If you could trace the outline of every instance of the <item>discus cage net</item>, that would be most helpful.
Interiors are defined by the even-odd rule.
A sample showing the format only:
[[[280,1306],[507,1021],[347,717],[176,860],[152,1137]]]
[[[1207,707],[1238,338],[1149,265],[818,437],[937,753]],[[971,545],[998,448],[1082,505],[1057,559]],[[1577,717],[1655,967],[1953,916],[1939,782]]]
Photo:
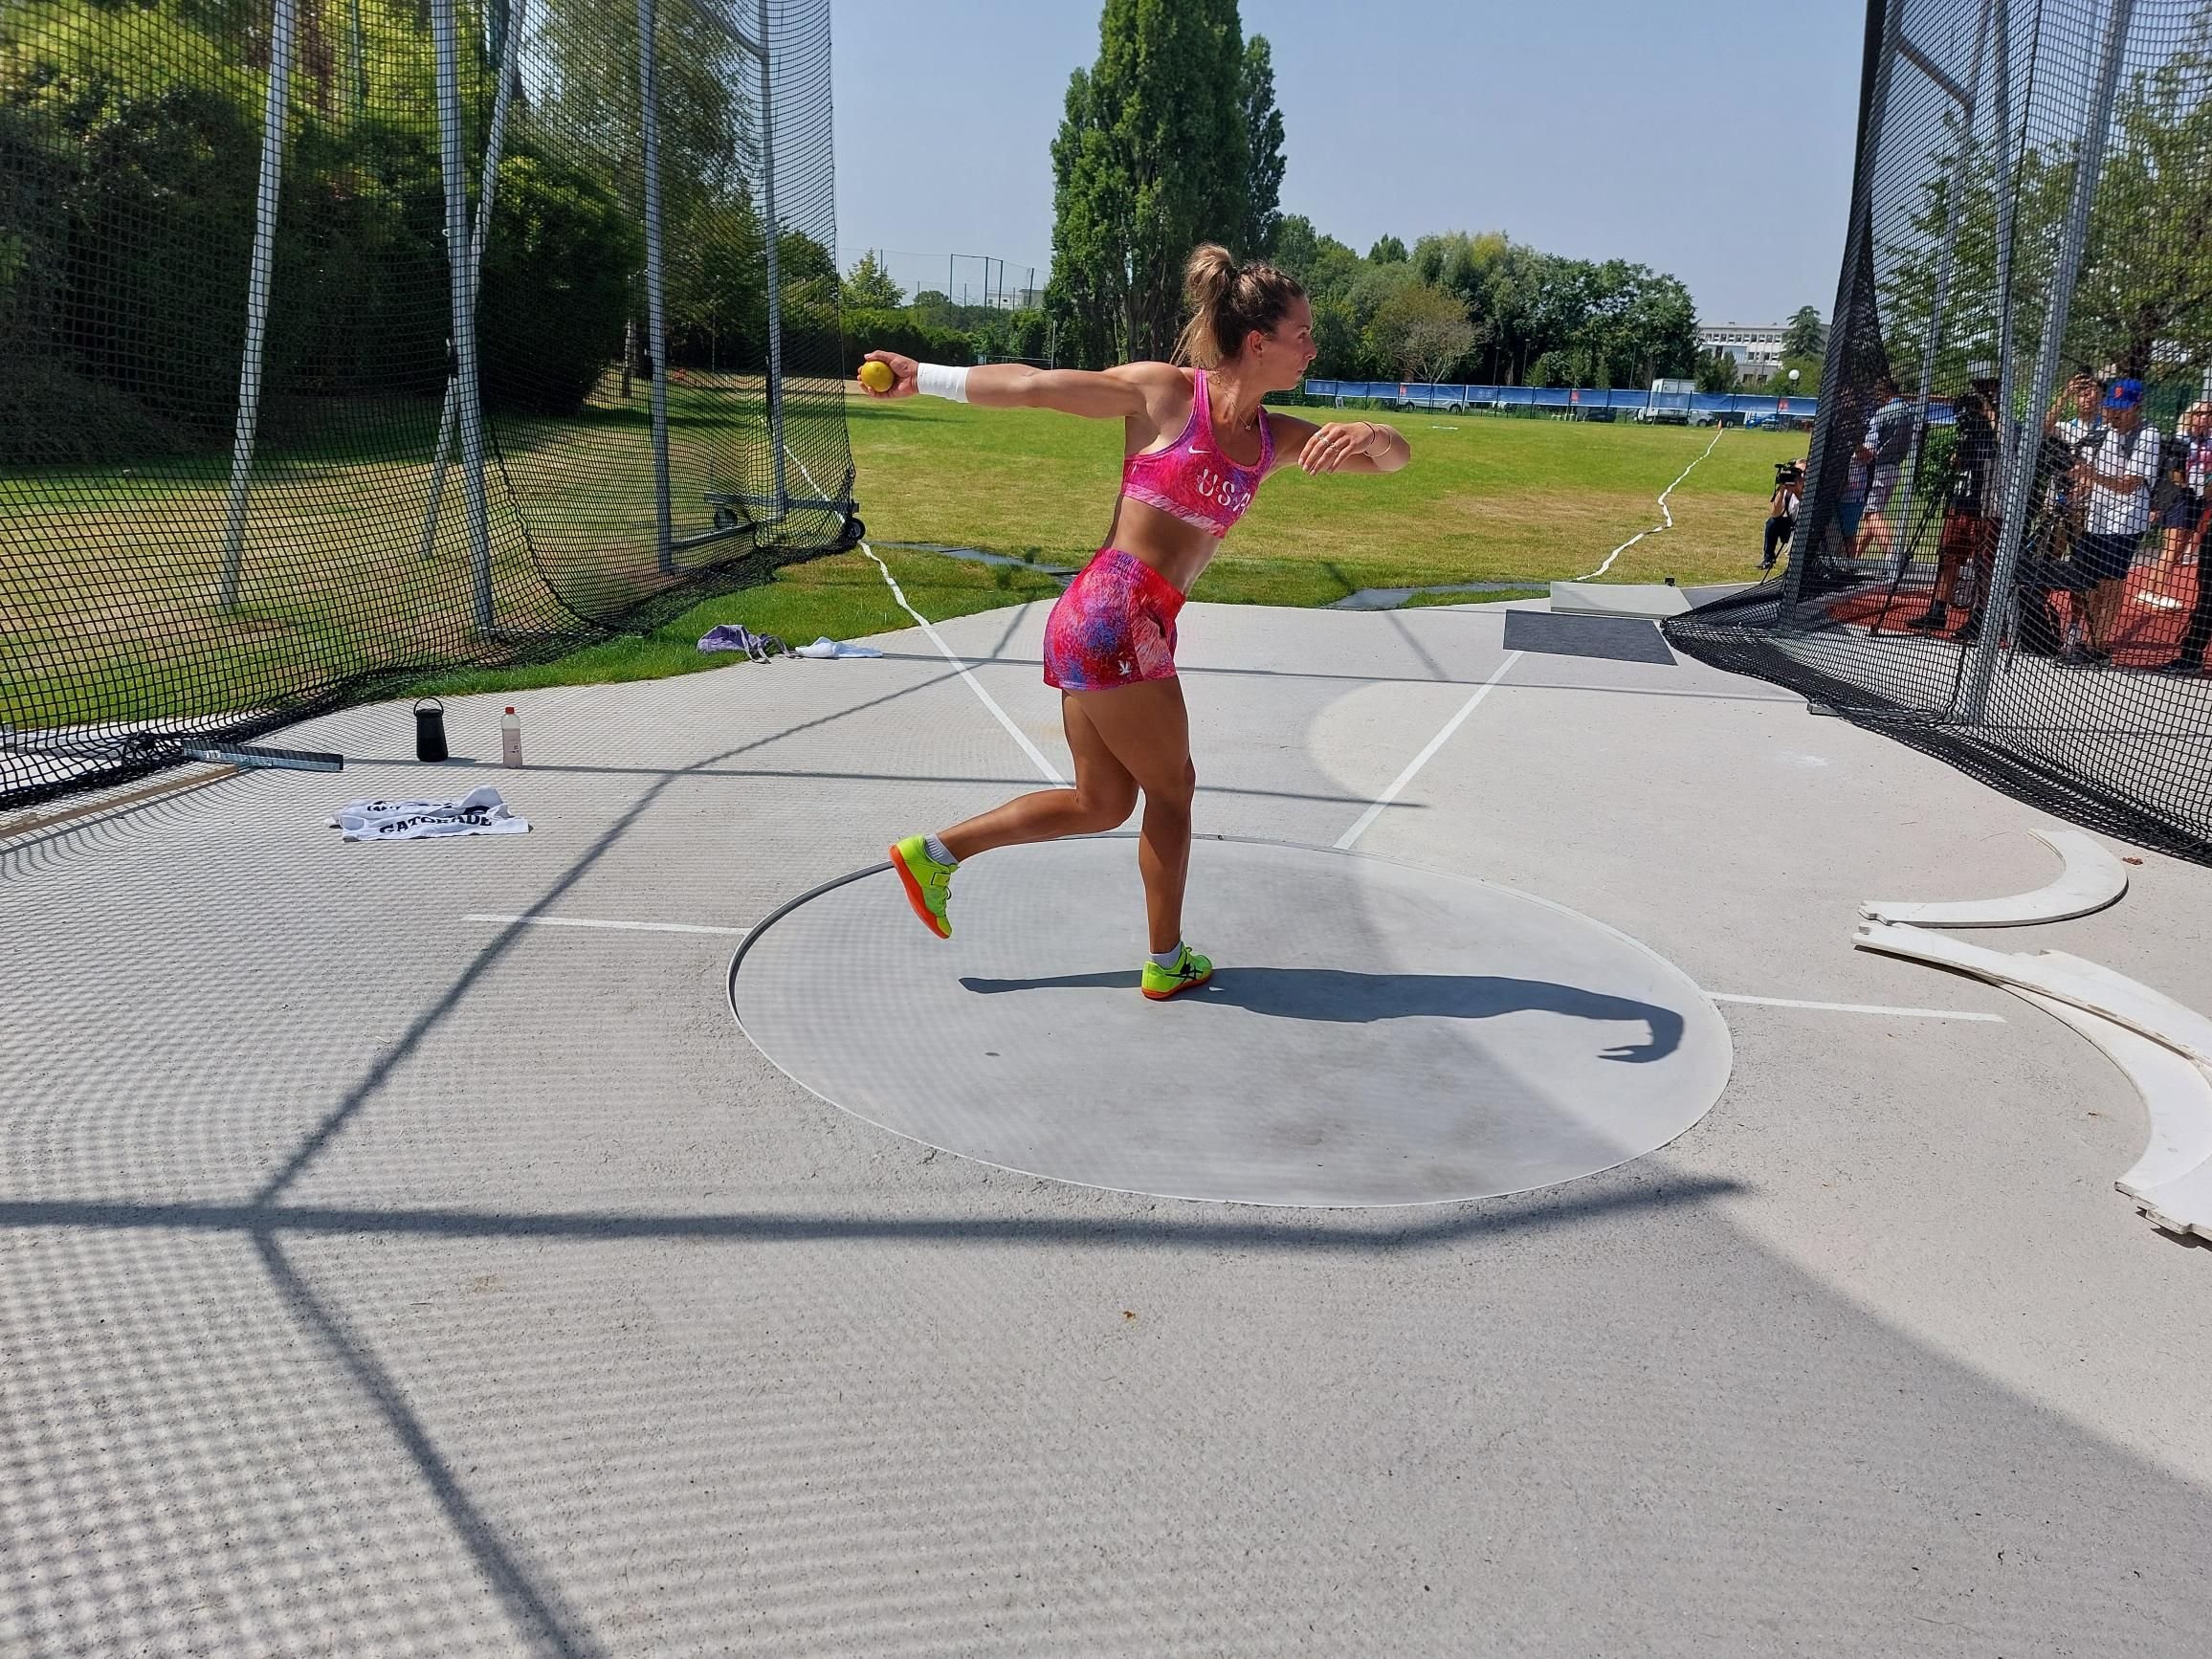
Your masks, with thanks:
[[[1668,636],[1694,657],[1782,683],[1851,720],[1886,732],[2054,812],[2197,861],[2212,862],[2212,682],[2200,672],[2212,632],[2212,544],[2200,547],[2206,509],[2212,413],[2190,412],[2212,394],[2212,7],[2201,0],[1871,0],[1867,21],[1858,148],[1847,240],[1798,521],[1782,577],[1671,621]],[[2144,397],[2132,416],[2106,394],[2113,381],[2140,382]]]
[[[225,753],[300,716],[395,689],[433,669],[550,656],[609,632],[648,630],[703,597],[857,540],[839,359],[828,0],[11,0],[0,12],[0,807]]]

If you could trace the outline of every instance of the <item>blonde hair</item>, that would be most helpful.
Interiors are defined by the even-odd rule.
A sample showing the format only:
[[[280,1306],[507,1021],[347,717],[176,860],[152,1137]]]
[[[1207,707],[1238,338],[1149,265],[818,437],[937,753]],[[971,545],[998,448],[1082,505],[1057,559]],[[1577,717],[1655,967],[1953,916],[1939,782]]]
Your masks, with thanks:
[[[1177,341],[1173,361],[1209,369],[1241,352],[1250,331],[1270,332],[1304,291],[1295,278],[1260,261],[1240,265],[1225,247],[1207,242],[1195,249],[1185,269],[1184,293],[1191,314]]]

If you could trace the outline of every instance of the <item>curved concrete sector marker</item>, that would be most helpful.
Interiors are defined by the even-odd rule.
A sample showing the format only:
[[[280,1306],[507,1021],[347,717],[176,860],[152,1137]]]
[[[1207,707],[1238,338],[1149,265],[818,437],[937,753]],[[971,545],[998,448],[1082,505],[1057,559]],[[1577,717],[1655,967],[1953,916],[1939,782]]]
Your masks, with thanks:
[[[2212,1065],[2212,1021],[2159,992],[2098,963],[2063,952],[2005,953],[1907,925],[1868,922],[1853,935],[1856,946],[1954,968],[2009,988],[2025,987],[2112,1020],[2206,1065]]]
[[[2019,995],[2060,1020],[2101,1050],[2123,1072],[2142,1098],[2150,1125],[2146,1144],[2136,1162],[2115,1180],[2117,1189],[2135,1200],[2157,1224],[2176,1232],[2212,1228],[2212,1073],[2178,1051],[2107,1019],[2022,987],[2010,987]]]
[[[2143,1099],[2151,1129],[2142,1154],[2115,1183],[2156,1226],[2169,1231],[2212,1237],[2212,1021],[2142,984],[2097,963],[2063,952],[2003,953],[1908,926],[1875,923],[1863,924],[1853,941],[1862,947],[1945,966],[1988,980],[2043,1007],[2094,1044],[2126,1073]]]
[[[1866,900],[1859,909],[1869,919],[1910,925],[1954,927],[1989,927],[2025,925],[2076,918],[2108,907],[2123,896],[2129,884],[2126,867],[2110,851],[2086,834],[2076,830],[2034,829],[2030,831],[2060,854],[2065,867],[2057,880],[2031,892],[1991,899],[1941,902]]]
[[[1166,1197],[1317,1206],[1439,1203],[1526,1190],[1598,1172],[1660,1147],[1697,1122],[1725,1087],[1733,1057],[1726,1024],[1690,979],[1648,948],[1583,915],[1474,879],[1343,852],[1272,843],[1201,839],[1193,849],[1186,933],[1218,964],[1212,984],[1161,1004],[1138,995],[1144,915],[1134,837],[1115,836],[1000,850],[963,864],[953,888],[954,940],[940,941],[917,922],[889,870],[863,872],[757,927],[732,963],[731,1004],[744,1031],[785,1073],[848,1113],[932,1146],[1036,1176]]]

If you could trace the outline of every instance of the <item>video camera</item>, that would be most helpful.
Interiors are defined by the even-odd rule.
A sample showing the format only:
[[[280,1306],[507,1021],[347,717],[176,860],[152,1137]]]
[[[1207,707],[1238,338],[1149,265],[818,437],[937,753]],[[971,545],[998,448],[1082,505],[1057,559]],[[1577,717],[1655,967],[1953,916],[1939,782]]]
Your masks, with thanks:
[[[1775,474],[1775,487],[1779,489],[1784,484],[1793,482],[1802,484],[1804,477],[1804,463],[1801,460],[1785,460],[1773,463]]]

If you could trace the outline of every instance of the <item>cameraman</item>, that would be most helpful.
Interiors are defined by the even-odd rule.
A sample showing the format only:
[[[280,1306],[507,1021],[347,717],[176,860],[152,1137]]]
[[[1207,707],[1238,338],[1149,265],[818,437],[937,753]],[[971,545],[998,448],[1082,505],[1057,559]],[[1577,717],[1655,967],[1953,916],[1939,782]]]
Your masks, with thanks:
[[[1978,637],[1980,613],[1986,603],[2001,520],[1995,511],[1996,467],[1998,452],[1997,405],[2000,384],[1994,364],[1979,360],[1968,366],[1969,390],[1955,401],[1951,484],[1940,539],[1937,575],[1928,609],[1905,625],[1913,630],[1931,630],[1946,629],[1958,580],[1970,561],[1974,573],[1969,618],[1957,638],[1967,643]]]
[[[1788,545],[1801,509],[1804,476],[1803,463],[1800,460],[1776,463],[1776,486],[1770,500],[1770,517],[1765,520],[1762,557],[1759,568],[1762,573],[1772,570],[1777,561],[1778,547]]]

